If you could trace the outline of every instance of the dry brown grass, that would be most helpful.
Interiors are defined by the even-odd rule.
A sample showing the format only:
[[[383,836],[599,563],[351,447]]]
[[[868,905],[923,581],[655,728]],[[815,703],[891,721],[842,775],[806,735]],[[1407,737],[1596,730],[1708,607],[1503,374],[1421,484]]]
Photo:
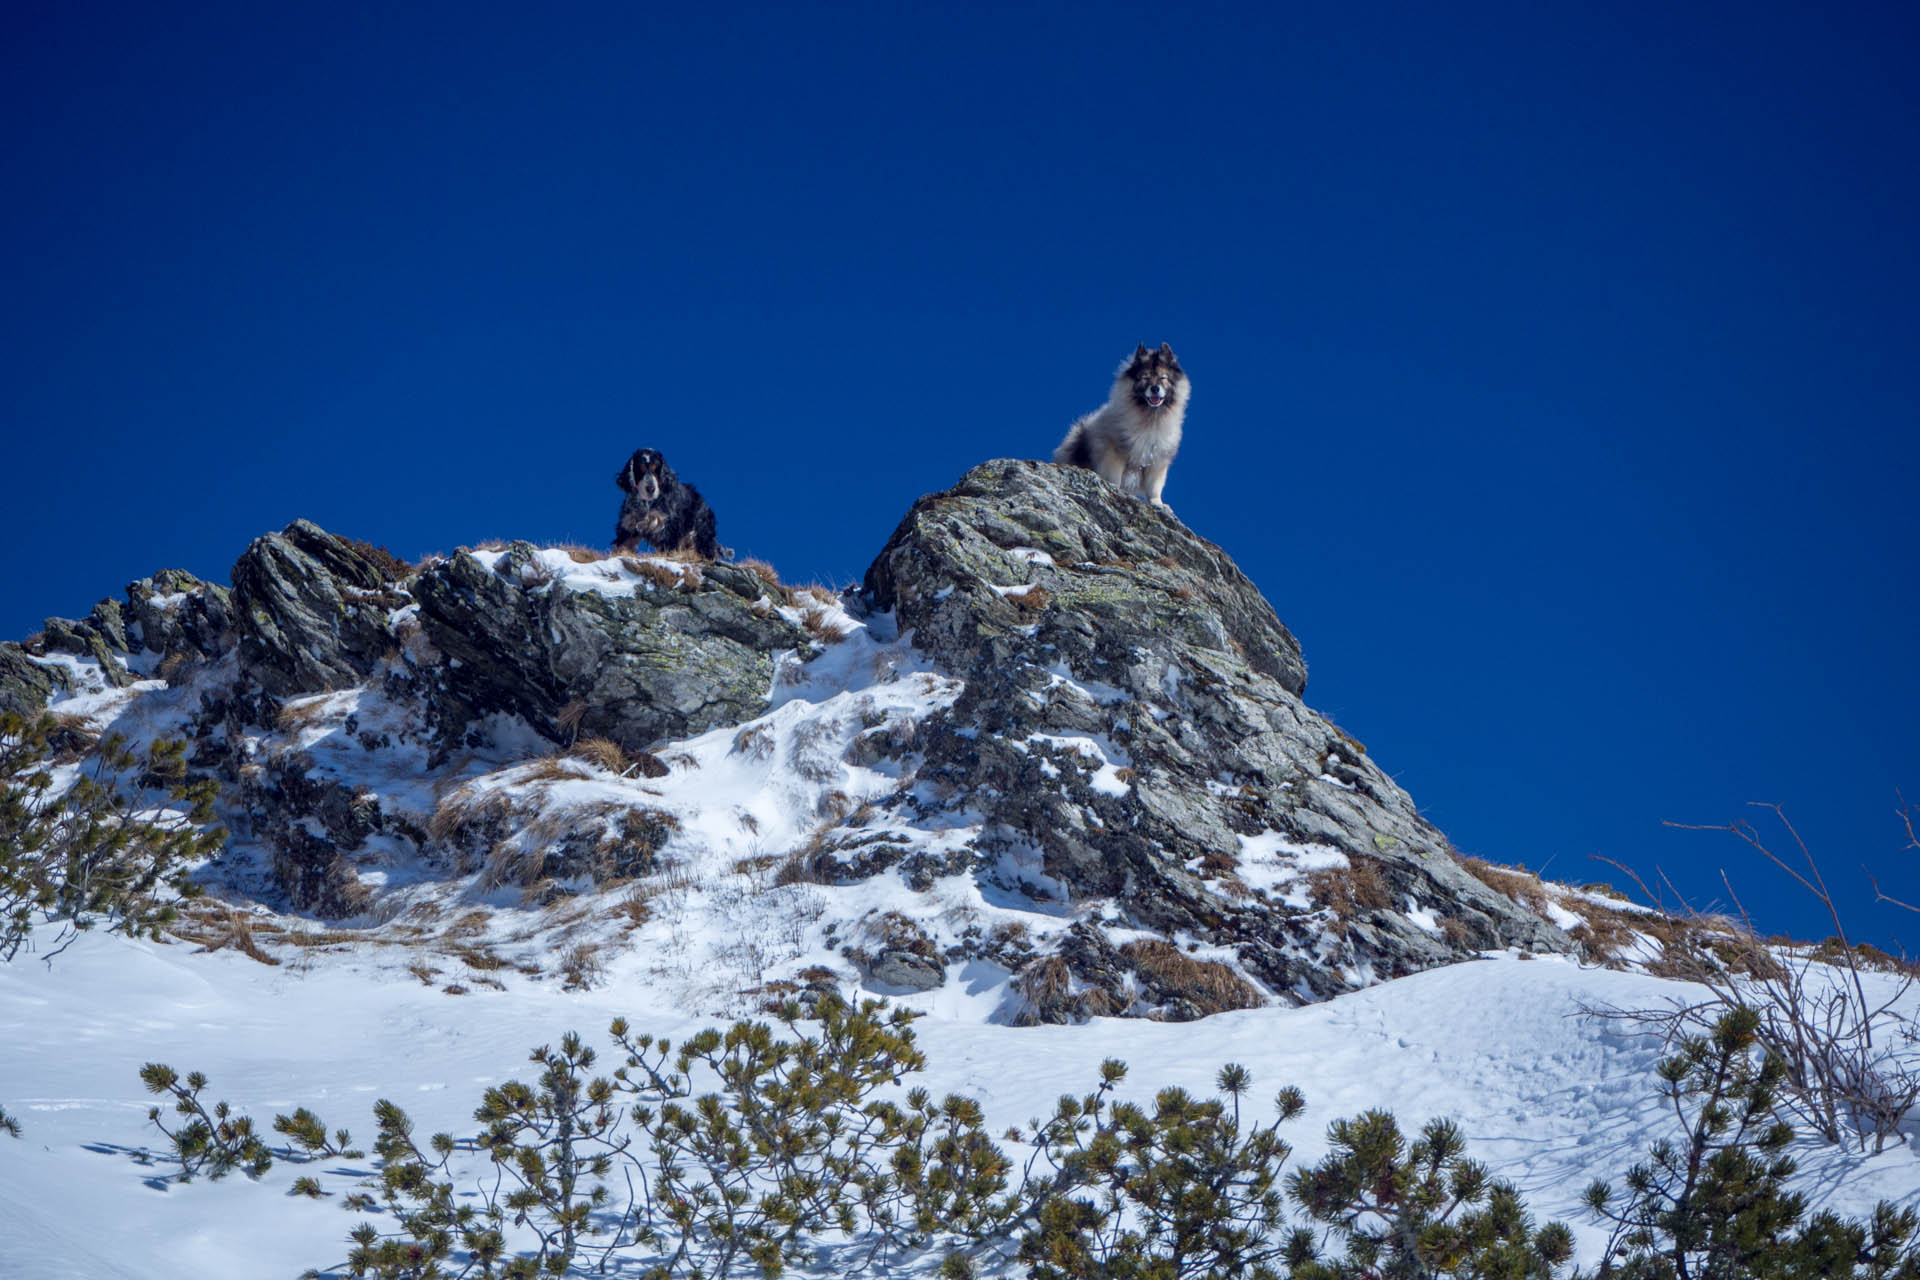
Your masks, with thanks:
[[[466,964],[469,968],[485,972],[505,968],[508,962],[485,947],[467,944],[454,944],[447,949],[447,953]]]
[[[565,552],[573,563],[585,565],[602,562],[611,556],[610,551],[573,544],[557,544],[555,549]]]
[[[647,923],[652,917],[651,895],[644,886],[634,885],[615,905],[615,911],[626,919],[628,930],[636,929]]]
[[[1194,959],[1169,942],[1156,938],[1125,943],[1119,950],[1130,962],[1141,979],[1159,992],[1191,1002],[1203,1016],[1228,1010],[1254,1008],[1264,1003],[1257,990],[1230,967],[1220,962]]]
[[[186,650],[177,650],[165,656],[154,672],[156,677],[170,686],[177,684],[194,662]]]
[[[565,990],[585,991],[601,984],[606,978],[606,967],[599,945],[591,943],[579,943],[567,949],[560,957],[559,964]]]
[[[745,755],[754,760],[767,760],[775,749],[775,735],[769,726],[763,724],[746,727],[737,733],[731,745],[731,751],[735,754]]]
[[[732,873],[742,875],[750,878],[783,862],[783,855],[769,854],[753,856],[737,860],[733,863],[731,869]]]
[[[845,640],[850,633],[850,628],[834,619],[832,609],[816,605],[806,608],[801,616],[801,628],[811,637],[824,644],[832,644]]]
[[[54,718],[57,734],[59,763],[68,763],[85,755],[95,747],[103,735],[85,716],[72,713],[55,713]]]
[[[1539,877],[1523,869],[1499,866],[1477,857],[1455,853],[1455,857],[1463,869],[1494,891],[1535,913],[1544,915],[1550,899]]]
[[[204,898],[185,902],[180,917],[167,932],[186,941],[197,943],[204,952],[212,952],[231,947],[259,963],[276,967],[282,962],[262,949],[255,937],[255,931],[275,935],[281,932],[278,926],[264,921],[256,923],[248,913],[236,910],[228,904]]]
[[[537,844],[530,848],[515,840],[506,840],[495,845],[489,853],[479,877],[479,886],[484,893],[509,885],[530,888],[540,880],[545,870],[546,852],[544,845]]]
[[[583,719],[588,706],[584,699],[576,697],[564,705],[555,717],[556,727],[570,736],[577,736],[579,726]]]
[[[867,918],[861,924],[867,936],[883,948],[906,951],[929,958],[937,958],[937,950],[933,941],[920,925],[899,911],[888,911]]]
[[[445,931],[445,937],[462,937],[485,932],[491,926],[492,914],[485,909],[476,909],[467,912],[450,924]]]
[[[622,562],[637,575],[658,589],[669,590],[692,590],[701,586],[701,579],[697,569],[690,564],[668,564],[656,559],[643,560],[628,558]]]
[[[827,828],[823,828],[785,857],[773,877],[773,885],[782,887],[795,884],[831,884],[832,880],[822,867],[820,855],[825,846]]]
[[[616,741],[603,737],[590,737],[576,742],[567,750],[566,755],[613,774],[622,775],[634,764],[626,752]]]
[[[1446,942],[1454,948],[1464,950],[1473,948],[1475,941],[1471,928],[1459,917],[1445,917],[1440,920],[1441,933]]]
[[[317,930],[302,930],[296,929],[287,931],[276,938],[277,942],[300,948],[318,949],[366,943],[385,946],[386,940],[356,931],[321,929]]]
[[[1030,587],[1024,592],[1009,597],[1017,608],[1025,612],[1037,613],[1046,610],[1053,602],[1053,595],[1044,588],[1036,585]]]
[[[1021,968],[1014,980],[1014,985],[1025,1006],[1016,1020],[1016,1025],[1028,1025],[1057,1020],[1057,1016],[1073,1013],[1070,995],[1072,980],[1071,970],[1063,958],[1053,955],[1035,959]]]
[[[330,696],[323,694],[283,704],[276,715],[276,725],[282,732],[293,732],[313,724],[324,718],[327,712]]]
[[[1237,873],[1239,861],[1233,854],[1224,851],[1212,850],[1201,856],[1199,868],[1203,875],[1219,876]]]
[[[428,824],[429,838],[437,843],[445,843],[471,826],[512,814],[512,802],[507,796],[497,791],[481,791],[469,785],[462,785],[455,788],[440,799]]]
[[[1031,930],[1024,921],[1012,920],[998,922],[988,934],[988,943],[996,947],[1007,947],[1022,948],[1031,945]]]
[[[391,583],[402,581],[415,573],[412,564],[394,555],[386,546],[378,546],[352,537],[342,537],[341,541],[369,562],[386,582]]]
[[[774,567],[765,561],[754,557],[736,562],[738,567],[749,571],[763,583],[772,597],[783,604],[790,605],[794,603],[796,597],[794,589],[783,583]]]
[[[1114,1016],[1124,1011],[1124,1006],[1101,987],[1090,987],[1076,995],[1072,993],[1072,973],[1066,961],[1057,954],[1034,959],[1020,969],[1013,984],[1025,1005],[1014,1020],[1015,1025],[1028,1026],[1078,1020],[1098,1016]]]
[[[1335,932],[1343,937],[1345,923],[1366,911],[1386,909],[1392,905],[1392,897],[1377,861],[1363,856],[1351,856],[1347,867],[1322,868],[1308,873],[1305,880],[1309,900],[1329,910],[1336,919]]]
[[[520,766],[515,770],[515,782],[553,782],[580,778],[584,775],[568,756],[550,755],[532,761]]]

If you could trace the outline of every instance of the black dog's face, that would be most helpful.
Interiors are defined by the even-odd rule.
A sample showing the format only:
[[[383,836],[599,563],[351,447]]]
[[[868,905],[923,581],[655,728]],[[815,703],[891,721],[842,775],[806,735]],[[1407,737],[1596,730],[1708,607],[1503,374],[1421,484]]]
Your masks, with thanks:
[[[1142,343],[1138,346],[1128,371],[1136,401],[1150,409],[1158,409],[1175,396],[1177,388],[1184,375],[1177,359],[1168,344],[1163,343],[1157,351],[1149,352]]]
[[[620,479],[620,487],[628,493],[646,502],[656,501],[674,484],[674,476],[661,454],[651,449],[640,449],[633,454]]]

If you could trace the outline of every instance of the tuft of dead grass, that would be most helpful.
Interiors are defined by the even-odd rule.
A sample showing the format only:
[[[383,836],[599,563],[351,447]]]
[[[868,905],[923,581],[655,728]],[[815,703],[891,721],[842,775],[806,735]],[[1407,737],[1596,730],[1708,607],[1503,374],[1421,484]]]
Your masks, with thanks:
[[[453,944],[446,952],[472,969],[487,972],[505,967],[508,962],[484,946],[468,944]]]
[[[1305,883],[1309,900],[1331,912],[1335,919],[1333,929],[1337,936],[1344,936],[1346,923],[1367,911],[1387,909],[1392,905],[1392,897],[1377,861],[1363,856],[1350,856],[1348,866],[1324,868],[1307,873]]]
[[[560,972],[563,978],[563,989],[573,991],[586,991],[600,985],[606,978],[606,966],[599,944],[579,943],[564,951],[559,960]]]
[[[515,782],[553,782],[579,778],[584,775],[573,762],[569,755],[553,755],[541,757],[518,767]]]
[[[697,569],[690,564],[677,564],[664,563],[658,558],[643,559],[627,558],[622,561],[627,568],[656,588],[664,590],[692,590],[701,586],[701,579]]]
[[[623,747],[611,739],[596,736],[577,741],[567,750],[566,755],[616,775],[624,775],[633,764]]]
[[[565,704],[555,716],[555,723],[557,728],[571,737],[575,736],[587,710],[587,704],[584,699],[576,697]]]
[[[1539,877],[1523,869],[1499,866],[1477,857],[1455,853],[1455,857],[1463,869],[1494,891],[1537,914],[1545,915],[1550,898]]]
[[[322,694],[285,703],[280,708],[275,718],[277,727],[283,732],[294,732],[324,719],[328,709],[329,695]]]
[[[753,760],[763,761],[771,757],[775,748],[775,736],[771,728],[763,723],[744,728],[736,734],[731,745],[731,753],[744,755]]]
[[[634,885],[615,905],[616,912],[628,921],[626,928],[630,931],[645,925],[652,917],[651,895],[644,885]]]
[[[811,637],[824,644],[832,644],[845,640],[850,633],[850,628],[835,620],[831,608],[815,605],[805,609],[801,616],[801,628]]]
[[[1053,595],[1043,587],[1034,585],[1021,592],[1010,592],[1005,597],[1017,609],[1023,612],[1036,613],[1046,610],[1053,602]]]
[[[256,926],[262,933],[279,933],[278,927],[261,921],[258,926],[248,913],[236,910],[228,904],[204,898],[187,901],[183,906],[181,916],[168,931],[172,935],[199,945],[203,952],[214,952],[230,947],[263,965],[278,966],[283,962],[265,951],[255,938]]]
[[[1142,981],[1160,994],[1188,1001],[1204,1016],[1229,1010],[1255,1008],[1264,1003],[1257,990],[1229,966],[1221,962],[1195,959],[1169,942],[1157,938],[1128,942],[1118,949],[1131,963]]]
[[[349,537],[341,537],[341,541],[352,550],[368,561],[384,581],[390,584],[399,582],[414,575],[415,571],[410,563],[393,554],[384,544],[377,546],[365,541]]]
[[[796,601],[796,591],[783,583],[774,567],[766,561],[755,558],[748,558],[737,562],[738,567],[746,570],[759,579],[773,598],[783,605],[793,605]]]

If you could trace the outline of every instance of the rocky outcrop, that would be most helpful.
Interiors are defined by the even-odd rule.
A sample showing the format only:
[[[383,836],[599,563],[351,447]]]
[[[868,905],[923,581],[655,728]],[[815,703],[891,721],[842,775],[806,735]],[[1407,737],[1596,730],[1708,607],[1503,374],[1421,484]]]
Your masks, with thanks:
[[[766,710],[775,652],[807,645],[805,634],[775,613],[767,602],[767,584],[741,567],[716,563],[667,577],[656,590],[623,595],[557,589],[530,544],[515,543],[491,569],[469,556],[456,556],[432,567],[412,585],[426,637],[452,661],[444,671],[445,715],[456,724],[495,711],[520,715],[549,737],[599,736],[632,748],[754,718]]]
[[[1164,510],[1124,496],[1087,470],[1001,460],[972,469],[954,488],[916,502],[866,575],[871,601],[966,688],[951,710],[920,730],[924,762],[914,804],[935,793],[940,808],[986,815],[985,853],[1005,853],[1004,866],[1038,865],[1025,891],[1116,903],[1120,928],[1144,928],[1228,948],[1275,993],[1309,1000],[1502,946],[1570,951],[1569,938],[1462,871],[1446,842],[1356,741],[1300,702],[1307,674],[1298,643],[1231,560]],[[1086,940],[1063,954],[1078,985],[1112,987]]]
[[[256,540],[234,566],[231,590],[169,569],[75,621],[54,620],[26,646],[0,646],[0,707],[35,710],[59,692],[127,688],[117,707],[156,677],[196,700],[169,693],[165,721],[193,739],[192,766],[217,779],[244,890],[322,917],[376,916],[386,887],[472,875],[483,893],[518,884],[533,902],[681,868],[690,851],[719,876],[757,874],[852,889],[846,900],[897,904],[834,945],[876,991],[927,991],[963,973],[1008,975],[1018,1022],[1112,1015],[1189,1018],[1277,999],[1308,1001],[1501,946],[1570,951],[1566,935],[1464,872],[1443,838],[1353,738],[1306,706],[1302,647],[1233,560],[1165,510],[1122,495],[1085,469],[996,460],[913,505],[854,593],[792,591],[741,565],[599,556],[516,543],[412,566],[302,520]],[[758,821],[717,780],[778,796],[783,835],[726,843]],[[991,905],[998,917],[932,919],[955,895]],[[857,627],[863,614],[869,631],[844,659],[806,666]]]
[[[128,604],[124,610],[113,600],[103,600],[89,617],[116,649],[144,649],[166,658],[215,659],[233,648],[235,615],[231,594],[227,588],[201,580],[182,570],[163,570],[151,577],[131,584],[126,589]]]
[[[22,645],[10,642],[0,645],[0,711],[30,716],[44,708],[56,687],[57,677],[54,671],[37,662]]]
[[[304,520],[257,539],[234,566],[232,604],[242,668],[270,695],[280,698],[346,688],[361,683],[394,642],[388,615],[408,601],[404,594],[393,589],[373,560],[343,540]]]

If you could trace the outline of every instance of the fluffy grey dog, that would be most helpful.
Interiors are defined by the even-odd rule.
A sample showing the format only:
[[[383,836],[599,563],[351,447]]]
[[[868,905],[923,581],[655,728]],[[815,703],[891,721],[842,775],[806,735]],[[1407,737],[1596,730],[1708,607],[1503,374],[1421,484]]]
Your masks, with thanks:
[[[1106,405],[1076,421],[1054,454],[1054,462],[1091,468],[1110,483],[1165,507],[1162,495],[1167,473],[1181,443],[1183,422],[1190,394],[1190,382],[1169,345],[1164,343],[1152,353],[1142,344],[1119,368]]]

